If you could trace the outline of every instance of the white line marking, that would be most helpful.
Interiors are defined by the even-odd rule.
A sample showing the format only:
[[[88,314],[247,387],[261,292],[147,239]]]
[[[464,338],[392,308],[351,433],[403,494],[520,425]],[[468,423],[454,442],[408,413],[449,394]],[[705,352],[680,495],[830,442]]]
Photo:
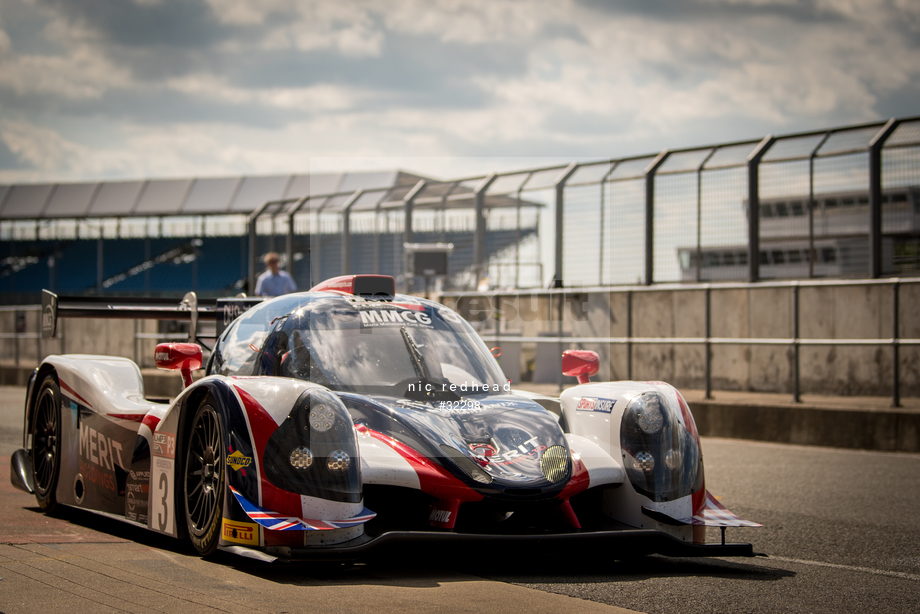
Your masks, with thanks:
[[[920,575],[891,571],[829,563],[825,562],[775,556],[770,555],[768,560],[772,560],[793,563],[832,568],[866,573],[916,581],[920,581]]]

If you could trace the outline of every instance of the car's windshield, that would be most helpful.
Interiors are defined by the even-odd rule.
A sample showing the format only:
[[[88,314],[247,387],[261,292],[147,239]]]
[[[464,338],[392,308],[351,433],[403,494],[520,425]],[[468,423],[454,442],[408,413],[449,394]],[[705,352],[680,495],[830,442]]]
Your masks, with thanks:
[[[503,392],[505,384],[500,368],[478,336],[463,319],[449,308],[416,302],[373,302],[329,297],[314,301],[296,310],[275,324],[264,347],[263,373],[305,379],[345,392],[368,394],[417,397],[413,392],[452,393],[456,395]]]

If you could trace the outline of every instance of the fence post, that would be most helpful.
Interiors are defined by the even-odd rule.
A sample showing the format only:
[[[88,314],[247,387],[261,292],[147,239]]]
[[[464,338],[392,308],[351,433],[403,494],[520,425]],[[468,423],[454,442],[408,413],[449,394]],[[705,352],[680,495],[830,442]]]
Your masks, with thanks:
[[[763,156],[776,140],[772,135],[767,135],[748,156],[747,164],[748,172],[748,261],[749,270],[748,275],[750,283],[759,281],[759,261],[760,257],[759,238],[759,165]]]
[[[665,149],[656,156],[656,157],[645,170],[646,197],[645,200],[645,277],[644,281],[645,285],[651,285],[654,281],[654,182],[655,174],[658,169],[664,162],[669,155],[669,151]]]
[[[800,393],[800,307],[799,284],[796,282],[792,287],[793,311],[793,390],[794,402],[801,402]]]
[[[497,177],[497,174],[493,173],[488,176],[476,187],[474,195],[475,215],[473,264],[474,282],[477,286],[485,275],[485,241],[486,231],[485,206],[486,192]]]
[[[604,241],[605,237],[605,213],[604,209],[605,203],[605,186],[609,178],[620,164],[619,160],[612,162],[611,167],[603,177],[600,182],[601,188],[600,217],[600,229],[599,264],[598,285],[603,286]]]
[[[363,193],[363,189],[357,189],[344,204],[342,211],[342,238],[341,245],[342,253],[341,257],[342,261],[342,274],[347,275],[351,274],[351,230],[350,219],[351,209]]]
[[[900,407],[899,372],[899,287],[900,281],[895,279],[893,285],[893,331],[892,338],[893,376],[892,407]]]
[[[696,253],[695,282],[701,282],[701,268],[702,254],[701,247],[702,225],[702,174],[705,166],[718,150],[718,147],[713,147],[707,156],[701,161],[696,170],[697,180],[696,224]]]
[[[633,329],[632,304],[632,291],[628,290],[626,294],[627,302],[627,329],[626,333],[627,367],[627,380],[633,380],[632,355],[632,333]]]
[[[249,260],[248,283],[248,293],[253,296],[255,291],[257,261],[257,244],[256,231],[257,219],[270,203],[266,201],[263,205],[251,213],[247,221],[248,229]]]
[[[416,197],[424,188],[426,184],[426,180],[419,180],[416,184],[406,195],[403,200],[404,212],[404,232],[403,243],[414,243],[413,217],[414,201]],[[408,255],[404,248],[400,251],[399,246],[395,246],[395,253],[402,253],[403,272],[403,276],[407,293],[411,293],[414,279],[409,274],[408,259]]]
[[[101,295],[103,290],[104,272],[104,249],[103,240],[104,233],[102,225],[100,221],[99,233],[100,232],[97,242],[97,278],[96,289],[97,293]]]
[[[881,154],[882,148],[885,142],[898,126],[899,120],[891,118],[871,140],[869,146],[869,190],[870,196],[869,211],[870,215],[869,224],[869,277],[874,279],[880,277],[882,273],[881,224],[882,218],[882,177]]]
[[[712,377],[711,370],[712,358],[711,337],[712,333],[711,328],[711,288],[708,284],[705,291],[705,386],[705,399],[712,399]]]
[[[564,188],[565,184],[578,167],[578,164],[573,162],[561,174],[554,184],[555,191],[555,261],[553,283],[553,288],[562,288],[564,284],[563,277],[563,239],[564,217]]]

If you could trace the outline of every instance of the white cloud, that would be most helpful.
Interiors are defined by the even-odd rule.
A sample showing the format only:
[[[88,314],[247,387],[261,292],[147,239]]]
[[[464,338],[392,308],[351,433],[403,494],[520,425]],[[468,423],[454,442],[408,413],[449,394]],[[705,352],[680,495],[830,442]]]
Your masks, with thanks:
[[[0,35],[0,103],[8,118],[1,133],[10,150],[34,170],[19,173],[100,176],[284,172],[308,167],[311,159],[448,159],[460,152],[517,153],[535,143],[566,156],[639,154],[659,148],[698,144],[699,133],[714,141],[753,137],[756,133],[719,132],[727,119],[780,133],[788,126],[823,125],[878,119],[881,100],[914,87],[920,76],[920,52],[902,38],[920,30],[920,5],[906,0],[817,1],[810,5],[788,0],[708,0],[707,17],[670,18],[612,5],[597,9],[572,1],[524,3],[500,0],[428,0],[320,2],[289,0],[206,0],[223,28],[213,44],[171,49],[171,55],[152,56],[159,48],[116,44],[90,20],[72,22],[48,7],[34,10],[45,19],[46,48],[22,52],[6,15]],[[158,122],[125,109],[125,98],[149,97],[163,102],[156,110]],[[433,41],[440,41],[469,55],[432,70]],[[96,105],[92,143],[87,137],[87,100]],[[135,4],[161,9],[168,0],[135,0]],[[221,109],[211,121],[201,121],[202,107]],[[513,53],[508,65],[487,53]],[[30,108],[30,96],[46,103],[40,112]],[[288,72],[274,74],[274,61]],[[388,78],[370,74],[379,67]]]
[[[67,179],[79,180],[86,177],[121,176],[127,171],[132,170],[130,161],[117,150],[95,149],[69,140],[53,129],[32,124],[26,121],[0,120],[0,137],[10,151],[33,168],[28,171],[0,171],[0,181],[55,181]]]
[[[0,65],[0,86],[10,87],[20,96],[35,94],[45,96],[59,97],[70,100],[83,100],[100,99],[108,89],[129,87],[132,83],[129,71],[119,66],[90,46],[83,45],[69,51],[68,55],[29,55],[8,57]]]
[[[279,109],[298,109],[313,112],[340,110],[354,107],[363,94],[351,88],[332,85],[321,85],[297,88],[242,88],[231,85],[227,79],[210,73],[197,73],[167,80],[165,84],[169,89],[201,99],[215,102],[240,104],[257,103],[264,106]]]

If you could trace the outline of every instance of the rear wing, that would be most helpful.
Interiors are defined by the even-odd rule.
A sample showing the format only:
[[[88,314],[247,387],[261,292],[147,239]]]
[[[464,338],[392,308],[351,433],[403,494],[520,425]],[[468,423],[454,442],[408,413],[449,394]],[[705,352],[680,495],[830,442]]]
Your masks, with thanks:
[[[144,319],[182,321],[189,321],[189,342],[196,342],[199,322],[216,322],[216,335],[220,336],[225,328],[240,315],[265,299],[254,297],[246,297],[211,299],[199,299],[194,292],[188,292],[179,303],[174,299],[145,297],[114,299],[106,297],[60,297],[47,290],[42,290],[41,338],[52,338],[56,334],[58,318]]]

